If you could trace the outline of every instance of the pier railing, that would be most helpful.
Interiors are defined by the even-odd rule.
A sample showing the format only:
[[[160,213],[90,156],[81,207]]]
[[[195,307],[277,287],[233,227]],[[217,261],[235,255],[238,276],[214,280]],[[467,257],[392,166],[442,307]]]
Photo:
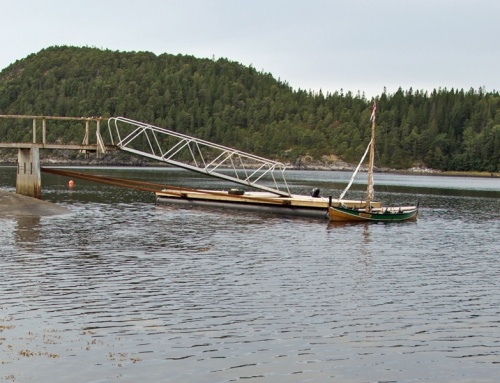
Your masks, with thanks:
[[[110,146],[105,144],[100,131],[101,121],[107,121],[107,118],[97,117],[79,117],[44,116],[26,115],[0,115],[0,119],[12,119],[16,120],[25,119],[32,120],[32,140],[29,142],[0,142],[0,148],[30,148],[34,146],[44,149],[67,149],[87,151],[95,151],[97,156],[110,150],[115,149]],[[59,142],[49,142],[47,139],[48,124],[46,122],[50,120],[57,121],[63,121],[80,122],[85,124],[85,130],[80,132],[81,143],[68,143],[64,144]],[[91,132],[90,123],[95,123],[95,139],[91,144]],[[41,138],[40,135],[40,124],[41,126]]]
[[[29,134],[24,134],[26,130],[30,130],[29,126],[21,127],[21,131],[24,135],[22,142],[0,142],[0,148],[13,149],[18,149],[17,177],[16,178],[16,192],[23,195],[37,198],[41,198],[40,149],[78,150],[86,154],[90,151],[95,152],[98,159],[101,153],[105,153],[109,150],[116,150],[116,147],[105,145],[100,132],[100,122],[106,118],[83,117],[79,118],[75,117],[42,116],[24,115],[0,115],[0,119],[5,120],[32,120],[32,139],[28,140]],[[52,142],[48,142],[47,137],[47,120],[81,122],[85,122],[85,131],[81,130],[80,135],[77,142],[80,142],[82,135],[83,139],[81,144],[77,143],[61,143],[59,139],[52,137]],[[96,122],[95,135],[95,143],[90,143],[90,122]],[[8,123],[11,128],[18,129],[20,124],[12,123],[12,121]],[[38,123],[41,123],[41,141],[39,133]],[[0,139],[8,139],[7,134]]]

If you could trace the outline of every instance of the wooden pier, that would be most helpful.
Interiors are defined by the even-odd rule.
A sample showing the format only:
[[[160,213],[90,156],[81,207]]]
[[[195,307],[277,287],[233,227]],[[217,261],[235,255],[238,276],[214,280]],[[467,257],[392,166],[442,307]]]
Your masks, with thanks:
[[[1,119],[23,119],[32,120],[32,142],[6,142],[0,143],[0,148],[13,149],[18,149],[18,160],[16,184],[16,193],[26,196],[37,198],[41,198],[41,185],[40,164],[39,149],[76,150],[86,152],[95,152],[97,157],[106,152],[112,150],[116,150],[116,147],[111,145],[105,145],[100,132],[100,121],[107,121],[107,118],[83,117],[79,118],[75,117],[42,116],[24,115],[0,115]],[[47,134],[47,120],[77,121],[85,123],[85,134],[81,144],[71,144],[49,143],[46,138]],[[89,144],[90,132],[89,125],[91,121],[96,123],[96,144]],[[37,122],[41,122],[41,142],[37,142]]]

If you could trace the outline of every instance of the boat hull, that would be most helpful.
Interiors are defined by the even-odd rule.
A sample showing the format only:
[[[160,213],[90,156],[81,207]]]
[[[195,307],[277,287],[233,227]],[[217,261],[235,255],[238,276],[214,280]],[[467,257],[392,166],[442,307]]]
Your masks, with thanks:
[[[335,222],[388,222],[411,221],[415,221],[418,216],[418,207],[409,207],[402,209],[397,208],[385,209],[377,209],[370,212],[349,208],[331,206],[328,210],[328,216],[330,221]]]

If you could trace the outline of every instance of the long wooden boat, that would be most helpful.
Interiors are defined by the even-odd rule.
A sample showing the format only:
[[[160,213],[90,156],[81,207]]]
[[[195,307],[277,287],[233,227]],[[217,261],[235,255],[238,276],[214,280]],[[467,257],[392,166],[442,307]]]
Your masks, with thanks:
[[[374,102],[370,119],[372,124],[371,140],[365,153],[353,175],[349,184],[341,195],[339,199],[342,203],[329,206],[328,211],[328,217],[330,221],[339,222],[365,222],[369,221],[382,222],[397,222],[417,219],[419,206],[393,207],[386,207],[374,206],[372,201],[374,196],[374,184],[373,179],[374,157],[375,133],[376,103]],[[368,171],[367,194],[365,203],[363,208],[348,206],[343,203],[343,197],[350,186],[356,174],[368,151],[369,148],[370,153]]]
[[[360,209],[355,207],[339,206],[336,207],[332,206],[329,209],[329,217],[330,221],[341,222],[364,221],[394,222],[401,221],[416,220],[418,216],[418,206],[399,207],[377,208],[372,208],[369,212],[364,209]]]

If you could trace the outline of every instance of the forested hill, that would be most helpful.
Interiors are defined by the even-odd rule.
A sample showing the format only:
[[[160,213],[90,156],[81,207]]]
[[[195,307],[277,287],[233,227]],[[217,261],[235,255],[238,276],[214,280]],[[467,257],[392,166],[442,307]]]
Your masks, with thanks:
[[[284,81],[277,80],[271,75],[226,59],[200,59],[190,56],[164,54],[158,55],[146,52],[119,52],[94,48],[50,47],[16,62],[0,72],[0,114],[20,114],[66,116],[124,116],[271,158],[292,162],[306,154],[318,159],[325,155],[334,154],[349,162],[358,162],[368,144],[370,133],[369,119],[372,101],[360,95],[312,93],[304,90],[295,90]],[[436,90],[430,93],[410,90],[377,96],[377,161],[380,166],[399,168],[422,166],[445,170],[500,171],[500,97],[498,93],[479,90]],[[26,129],[21,129],[21,122],[0,121],[0,141],[26,141]],[[68,128],[57,132],[64,142],[75,141],[74,130]]]

